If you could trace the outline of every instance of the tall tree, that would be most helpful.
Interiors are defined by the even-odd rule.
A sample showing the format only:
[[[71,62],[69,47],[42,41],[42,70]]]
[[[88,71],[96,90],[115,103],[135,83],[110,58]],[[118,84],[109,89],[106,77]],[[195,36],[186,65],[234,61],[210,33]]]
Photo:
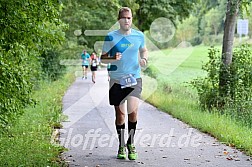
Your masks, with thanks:
[[[112,25],[114,25],[117,20],[117,12],[120,6],[118,0],[112,0],[108,1],[100,0],[93,1],[87,0],[77,0],[73,1],[67,0],[62,0],[63,5],[64,3],[64,8],[62,14],[62,20],[68,24],[69,28],[66,32],[66,37],[69,39],[74,38],[75,40],[74,31],[77,30],[81,30],[82,33],[79,39],[82,39],[81,45],[82,45],[86,44],[89,48],[93,48],[95,41],[99,41],[103,40],[103,37],[96,37],[90,36],[88,37],[84,35],[85,30],[105,30],[109,29]],[[85,41],[84,43],[82,42]]]
[[[229,84],[230,76],[229,67],[232,62],[233,48],[233,43],[235,30],[237,17],[238,17],[239,11],[248,6],[251,2],[251,0],[228,0],[227,2],[226,17],[224,25],[223,45],[222,46],[222,61],[220,73],[219,78],[219,89],[220,95],[223,99],[224,98],[228,96],[229,88]]]
[[[137,26],[141,31],[149,30],[149,28],[151,24],[156,18],[161,17],[165,17],[169,19],[174,23],[177,18],[181,20],[189,16],[190,12],[193,8],[194,7],[194,3],[198,1],[196,0],[179,0],[175,1],[159,0],[136,0],[136,3],[139,4],[139,8],[136,12]]]
[[[69,24],[69,29],[66,33],[67,38],[77,38],[74,36],[74,32],[77,28],[83,32],[80,38],[84,38],[88,42],[87,46],[92,48],[95,41],[103,40],[103,37],[93,37],[89,36],[88,38],[83,34],[85,30],[93,30],[91,29],[100,30],[105,30],[109,28],[116,23],[117,19],[117,15],[118,9],[122,6],[127,6],[131,8],[133,13],[134,20],[134,24],[138,28],[143,31],[148,30],[151,24],[156,18],[160,17],[164,17],[169,18],[174,24],[177,18],[182,19],[189,16],[189,14],[194,5],[194,2],[197,2],[199,0],[179,0],[175,1],[159,0],[114,0],[107,1],[101,0],[96,0],[95,2],[87,0],[77,0],[73,1],[69,0],[60,0],[64,5],[64,9],[62,15],[62,20]]]
[[[176,36],[179,40],[180,42],[185,41],[190,41],[193,37],[197,36],[197,29],[194,28],[197,27],[197,18],[195,16],[191,15],[190,17],[186,19],[180,24],[179,24],[176,32]]]
[[[216,7],[217,8],[213,8],[209,10],[210,11],[206,13],[205,17],[206,25],[205,30],[206,28],[205,33],[209,33],[206,35],[213,34],[214,34],[216,37],[222,24],[222,20],[224,19],[224,15],[222,13],[224,12],[218,11],[220,10]]]
[[[192,16],[193,15],[198,18],[198,32],[201,36],[205,35],[205,27],[207,23],[206,22],[205,15],[212,9],[217,7],[218,13],[223,13],[223,10],[227,9],[226,8],[226,0],[199,0],[195,5],[194,11],[192,12]],[[225,9],[223,9],[224,7]],[[224,14],[223,15],[224,17]]]

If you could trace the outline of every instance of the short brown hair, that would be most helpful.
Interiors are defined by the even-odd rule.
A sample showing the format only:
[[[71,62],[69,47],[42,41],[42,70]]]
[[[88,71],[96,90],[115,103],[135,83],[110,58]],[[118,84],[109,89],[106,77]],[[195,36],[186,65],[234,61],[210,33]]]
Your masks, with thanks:
[[[118,13],[118,20],[121,18],[121,14],[124,12],[131,12],[133,18],[133,15],[131,9],[127,7],[124,7],[120,8],[120,9]]]

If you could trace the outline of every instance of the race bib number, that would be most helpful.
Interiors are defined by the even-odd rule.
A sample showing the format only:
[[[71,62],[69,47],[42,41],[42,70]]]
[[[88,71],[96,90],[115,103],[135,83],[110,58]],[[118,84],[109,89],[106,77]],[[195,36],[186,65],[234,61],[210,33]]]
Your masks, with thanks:
[[[88,64],[88,61],[84,59],[83,62],[83,64]]]
[[[125,76],[123,76],[120,80],[120,84],[122,89],[127,87],[131,87],[132,86],[137,85],[137,82],[135,78],[130,74],[129,74]]]
[[[92,61],[92,66],[95,67],[97,66],[97,64],[95,60]]]

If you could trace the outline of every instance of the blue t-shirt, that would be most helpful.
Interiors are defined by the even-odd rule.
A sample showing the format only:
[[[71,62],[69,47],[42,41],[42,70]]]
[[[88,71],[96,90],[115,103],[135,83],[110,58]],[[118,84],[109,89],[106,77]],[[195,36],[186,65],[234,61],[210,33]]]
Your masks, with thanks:
[[[89,60],[90,56],[87,52],[86,54],[82,53],[81,56],[82,61],[82,65],[89,65]]]
[[[122,54],[122,58],[119,60],[111,63],[110,70],[110,77],[113,79],[119,80],[119,79],[128,74],[132,74],[135,78],[140,78],[140,73],[141,69],[138,58],[139,49],[144,48],[145,44],[144,38],[144,34],[141,32],[134,29],[131,29],[131,33],[129,35],[125,35],[121,34],[119,30],[116,30],[109,33],[108,34],[105,39],[103,47],[103,52],[108,53],[108,55],[112,57],[115,56],[116,52],[120,52]]]

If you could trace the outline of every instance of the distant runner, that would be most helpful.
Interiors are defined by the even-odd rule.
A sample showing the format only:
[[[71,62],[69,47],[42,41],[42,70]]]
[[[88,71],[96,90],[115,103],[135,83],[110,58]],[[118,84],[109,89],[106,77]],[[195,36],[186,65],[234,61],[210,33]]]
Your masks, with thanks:
[[[83,73],[82,80],[83,78],[87,79],[87,73],[90,59],[90,55],[85,51],[87,50],[83,50],[83,53],[81,54],[82,66]]]

